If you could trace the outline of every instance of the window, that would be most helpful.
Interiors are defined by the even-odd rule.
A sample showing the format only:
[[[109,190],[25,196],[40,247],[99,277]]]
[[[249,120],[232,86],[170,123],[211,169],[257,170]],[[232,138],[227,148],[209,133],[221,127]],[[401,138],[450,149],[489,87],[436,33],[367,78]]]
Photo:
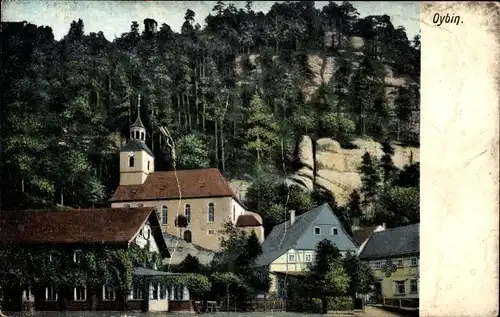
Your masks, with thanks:
[[[139,131],[135,131],[136,139],[139,139]]]
[[[158,300],[158,295],[159,287],[159,283],[158,285],[157,283],[152,285],[152,290],[151,299],[154,300]]]
[[[165,225],[167,224],[168,218],[168,208],[164,205],[162,208],[162,224]]]
[[[134,157],[129,157],[129,167],[134,167]]]
[[[106,301],[114,301],[115,299],[115,290],[113,286],[109,284],[105,284],[107,285],[103,285],[103,300]]]
[[[24,296],[26,301],[34,301],[34,297],[32,293],[30,288],[28,287],[27,287],[24,292]]]
[[[404,263],[403,259],[398,259],[397,262],[397,266],[398,268],[402,268],[404,267]]]
[[[148,161],[147,164],[147,169],[149,172],[150,168],[150,161]]]
[[[74,253],[73,259],[74,263],[78,263],[77,264],[81,262],[82,256],[82,251],[80,250],[75,250]]]
[[[332,227],[332,235],[337,236],[338,234],[338,228]]]
[[[417,257],[412,257],[411,260],[411,266],[414,267],[418,266],[418,261]]]
[[[234,223],[236,219],[235,218],[235,206],[233,206],[233,212],[232,215],[233,221]]]
[[[141,132],[141,140],[145,140],[144,133],[145,132]]]
[[[161,299],[165,299],[167,298],[167,294],[168,290],[167,286],[162,284],[161,286],[160,284],[160,291],[159,298]]]
[[[208,235],[214,235],[215,234],[215,230],[208,230],[207,234],[208,232]]]
[[[176,300],[182,300],[183,298],[184,292],[183,285],[175,285],[174,288],[174,294],[173,299]]]
[[[191,243],[192,239],[192,235],[190,230],[186,230],[183,235],[184,236],[184,240],[189,243]]]
[[[321,233],[321,228],[319,227],[314,227],[314,235],[320,235]]]
[[[418,292],[418,281],[416,280],[410,280],[410,293],[413,294],[417,294]]]
[[[209,203],[208,208],[208,221],[209,223],[213,223],[215,219],[213,218],[215,218],[214,211],[214,205],[213,203]]]
[[[398,295],[404,295],[405,293],[405,285],[404,281],[396,281],[395,284],[395,294]]]
[[[133,287],[132,292],[132,296],[134,300],[138,300],[142,299],[142,292],[140,286],[138,284],[134,284]]]
[[[58,298],[58,293],[55,287],[55,285],[50,285],[46,287],[45,297],[46,301],[56,301]]]
[[[144,236],[143,233],[143,228],[141,228],[139,234],[139,236]]]
[[[288,262],[291,263],[295,263],[295,254],[288,254]]]
[[[305,254],[305,262],[312,262],[312,255],[310,254]]]
[[[85,301],[86,299],[86,287],[84,286],[78,286],[74,288],[74,295],[73,299],[76,301]]]
[[[190,223],[191,217],[191,213],[190,206],[188,203],[185,207],[185,216],[188,224]]]
[[[380,269],[381,267],[381,262],[380,261],[376,261],[375,264],[375,269]]]

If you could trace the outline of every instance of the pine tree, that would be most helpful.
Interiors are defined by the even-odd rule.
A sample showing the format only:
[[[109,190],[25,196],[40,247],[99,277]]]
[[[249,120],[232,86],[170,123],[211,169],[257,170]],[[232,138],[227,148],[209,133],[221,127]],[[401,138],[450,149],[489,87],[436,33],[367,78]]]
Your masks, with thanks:
[[[366,151],[362,158],[362,162],[359,170],[361,174],[361,179],[362,183],[361,192],[364,196],[364,205],[369,205],[374,201],[376,197],[379,192],[381,179],[378,168],[376,160]]]

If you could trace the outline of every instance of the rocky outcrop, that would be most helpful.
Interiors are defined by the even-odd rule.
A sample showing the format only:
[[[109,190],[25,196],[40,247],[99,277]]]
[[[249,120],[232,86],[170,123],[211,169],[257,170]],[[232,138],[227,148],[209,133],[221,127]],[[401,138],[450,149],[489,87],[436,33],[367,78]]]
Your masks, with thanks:
[[[320,187],[330,191],[334,194],[339,204],[345,204],[352,190],[357,189],[361,186],[361,179],[358,169],[361,163],[363,154],[367,152],[372,155],[380,158],[383,154],[380,143],[368,140],[357,139],[352,142],[359,148],[353,149],[342,149],[338,142],[329,138],[318,139],[314,148],[311,139],[307,136],[303,136],[299,144],[298,149],[299,154],[297,158],[302,166],[291,178],[295,182],[308,190],[312,190],[314,186]],[[394,144],[395,152],[393,156],[393,160],[396,167],[401,168],[408,164],[419,161],[419,148],[411,147],[405,147]],[[315,157],[311,165],[310,157]]]
[[[314,155],[312,150],[313,146],[311,138],[308,136],[302,136],[298,144],[298,151],[297,158],[301,165],[299,169],[295,174],[291,176],[291,179],[305,188],[310,191],[312,191],[314,186],[314,177],[315,179],[314,170],[315,163],[314,160]]]

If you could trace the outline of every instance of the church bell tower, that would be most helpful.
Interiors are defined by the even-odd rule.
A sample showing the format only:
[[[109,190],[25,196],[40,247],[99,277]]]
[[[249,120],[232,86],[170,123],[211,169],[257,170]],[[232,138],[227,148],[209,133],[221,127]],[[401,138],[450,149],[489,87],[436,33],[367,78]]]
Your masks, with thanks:
[[[150,173],[154,172],[154,156],[152,152],[146,144],[146,129],[140,117],[140,95],[138,95],[137,116],[136,120],[130,127],[130,139],[124,147],[120,151],[120,185],[139,185],[144,183]]]

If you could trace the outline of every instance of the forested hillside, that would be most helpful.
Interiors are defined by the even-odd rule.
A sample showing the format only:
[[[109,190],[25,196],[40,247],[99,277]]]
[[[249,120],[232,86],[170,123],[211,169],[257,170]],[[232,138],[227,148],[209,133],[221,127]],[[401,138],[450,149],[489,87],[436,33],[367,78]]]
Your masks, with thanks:
[[[353,4],[345,2],[340,5],[331,2],[319,11],[311,0],[275,4],[268,13],[254,12],[250,0],[245,9],[236,9],[234,5],[218,2],[203,28],[194,23],[195,12],[187,10],[180,34],[172,31],[168,24],[159,25],[156,32],[153,20],[144,20],[145,30],[141,33],[139,22],[131,22],[130,31],[111,41],[103,32],[86,34],[83,20],[74,21],[63,39],[56,41],[49,26],[2,26],[2,61],[3,67],[1,125],[1,204],[4,209],[45,207],[60,204],[83,207],[105,202],[118,184],[118,151],[137,112],[137,98],[141,95],[141,117],[148,129],[147,144],[155,154],[157,171],[175,168],[179,169],[218,167],[227,177],[251,180],[261,175],[258,170],[271,175],[282,175],[296,171],[295,148],[302,134],[315,139],[328,137],[339,141],[343,147],[352,147],[351,139],[369,137],[377,141],[391,140],[418,146],[419,136],[412,123],[419,112],[420,41],[418,36],[409,40],[403,27],[393,26],[388,15],[360,17]],[[311,81],[319,71],[310,65],[311,55],[334,61],[322,64],[321,71],[331,73],[331,79],[311,89]],[[405,78],[405,83],[387,92],[387,69],[396,77]],[[169,130],[175,143],[168,142],[158,130],[162,126]],[[173,156],[169,146],[176,148]],[[364,45],[355,44],[360,39]]]

